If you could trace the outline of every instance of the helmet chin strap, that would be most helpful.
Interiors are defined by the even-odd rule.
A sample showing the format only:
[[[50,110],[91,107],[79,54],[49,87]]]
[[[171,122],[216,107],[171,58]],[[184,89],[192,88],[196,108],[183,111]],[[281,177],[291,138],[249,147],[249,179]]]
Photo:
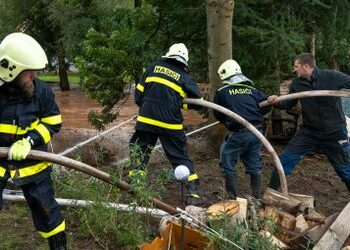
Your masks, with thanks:
[[[239,74],[232,76],[228,78],[223,81],[223,84],[235,84],[243,82],[252,82],[251,80],[242,74]]]

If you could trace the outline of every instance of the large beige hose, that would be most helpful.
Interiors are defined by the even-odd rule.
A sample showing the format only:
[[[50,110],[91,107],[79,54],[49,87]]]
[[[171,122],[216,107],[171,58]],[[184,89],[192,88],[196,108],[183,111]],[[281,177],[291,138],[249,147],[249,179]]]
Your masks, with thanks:
[[[280,102],[283,101],[308,97],[327,96],[346,97],[350,97],[350,91],[329,90],[328,90],[315,90],[311,91],[306,91],[295,93],[285,95],[277,97],[276,101]],[[260,103],[259,104],[260,107],[265,107],[271,105],[271,104],[266,101],[264,101]]]
[[[266,148],[271,155],[278,171],[281,185],[281,189],[282,193],[284,196],[288,196],[288,190],[287,183],[283,168],[281,163],[277,154],[271,145],[268,141],[253,125],[243,118],[230,110],[216,104],[206,101],[198,99],[194,99],[186,98],[183,101],[184,103],[197,105],[216,110],[230,117],[235,120],[248,129],[257,136],[257,137],[262,143]]]
[[[67,167],[74,169],[89,175],[116,186],[122,190],[132,192],[131,186],[125,182],[121,180],[112,180],[112,177],[107,173],[90,166],[86,164],[63,156],[45,152],[41,151],[31,150],[27,158],[29,159],[33,159],[42,161],[46,161],[58,164]],[[173,215],[178,213],[176,209],[165,203],[153,197],[149,197],[148,200],[154,204],[157,207]],[[9,148],[0,147],[0,157],[4,157],[7,158]]]

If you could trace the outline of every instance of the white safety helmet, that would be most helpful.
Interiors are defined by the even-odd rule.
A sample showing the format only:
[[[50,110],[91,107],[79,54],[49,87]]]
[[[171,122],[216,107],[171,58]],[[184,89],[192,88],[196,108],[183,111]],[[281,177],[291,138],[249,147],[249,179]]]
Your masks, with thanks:
[[[189,57],[188,55],[188,51],[186,47],[183,43],[177,43],[172,45],[171,45],[168,52],[167,52],[165,56],[161,56],[164,58],[171,58],[177,60],[181,62],[187,66],[188,64]]]
[[[235,60],[231,59],[230,59],[223,62],[217,71],[219,75],[221,80],[223,80],[223,84],[232,84],[244,82],[253,82],[245,76],[243,74],[240,66]]]
[[[227,60],[223,63],[221,65],[218,70],[218,74],[219,74],[221,80],[224,80],[230,77],[238,74],[242,74],[241,68],[239,64],[234,60],[232,59],[228,59],[230,60]]]
[[[28,35],[23,33],[13,33],[6,36],[2,41],[0,45],[0,86],[5,82],[10,82],[14,80],[22,71],[29,70],[40,70],[45,68],[48,63],[47,57],[43,49],[40,45],[35,39]]]

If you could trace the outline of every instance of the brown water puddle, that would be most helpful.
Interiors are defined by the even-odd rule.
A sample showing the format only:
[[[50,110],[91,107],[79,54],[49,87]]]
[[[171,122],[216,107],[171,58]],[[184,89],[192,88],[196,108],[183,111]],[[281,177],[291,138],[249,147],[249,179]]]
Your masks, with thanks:
[[[76,128],[84,128],[93,129],[93,128],[88,121],[88,113],[91,111],[96,111],[100,109],[100,105],[95,101],[85,95],[83,91],[79,88],[74,88],[69,91],[61,91],[55,87],[54,90],[56,97],[56,101],[60,109],[62,115],[63,123],[63,127],[67,128],[71,127]],[[110,127],[124,121],[128,119],[134,115],[138,113],[138,107],[134,102],[133,97],[129,97],[126,101],[122,101],[122,107],[119,112],[118,119],[107,127]],[[183,112],[185,120],[185,124],[198,125],[203,122],[202,117],[195,111],[189,110]],[[134,122],[132,122],[125,126],[134,126]]]

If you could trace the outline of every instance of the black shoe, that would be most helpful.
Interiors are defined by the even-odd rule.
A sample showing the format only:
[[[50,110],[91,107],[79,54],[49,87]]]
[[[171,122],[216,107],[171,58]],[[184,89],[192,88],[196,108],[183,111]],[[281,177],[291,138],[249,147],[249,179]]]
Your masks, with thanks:
[[[275,190],[278,190],[280,186],[280,181],[278,171],[277,169],[273,170],[270,180],[269,187]]]
[[[67,250],[67,243],[66,236],[65,232],[61,232],[48,238],[48,242],[49,244],[50,250]]]
[[[250,174],[251,188],[252,196],[257,199],[259,199],[261,198],[262,190],[262,181],[261,174],[252,174],[251,176]]]
[[[346,186],[349,192],[350,192],[350,182],[344,184],[346,185]]]
[[[225,181],[226,191],[229,199],[231,199],[236,200],[238,192],[237,182],[236,179],[236,175],[234,174],[225,174]]]

